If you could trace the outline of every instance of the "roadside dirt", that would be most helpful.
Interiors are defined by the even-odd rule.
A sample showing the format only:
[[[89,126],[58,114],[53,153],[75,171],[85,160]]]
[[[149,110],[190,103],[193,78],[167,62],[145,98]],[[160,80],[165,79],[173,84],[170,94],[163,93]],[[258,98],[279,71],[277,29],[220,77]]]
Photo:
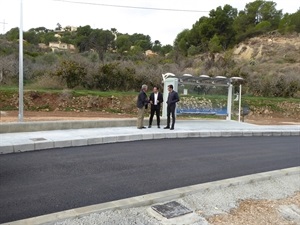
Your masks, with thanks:
[[[33,91],[26,91],[24,94],[24,121],[59,120],[86,120],[112,118],[133,118],[137,116],[136,100],[136,96],[107,96],[105,97],[88,95],[84,96],[76,96],[71,90],[65,90],[58,93],[53,93]],[[287,124],[300,122],[300,107],[298,102],[281,102],[263,101],[257,102],[255,107],[250,108],[250,113],[245,118],[245,122],[248,122],[256,124]],[[0,92],[0,100],[1,122],[14,122],[18,120],[18,94],[14,92]],[[187,98],[182,98],[181,102],[184,105],[194,105],[195,101]],[[198,119],[208,119],[204,116],[199,116]],[[191,117],[182,117],[182,119],[189,118]],[[149,108],[147,112],[149,114]]]
[[[122,113],[114,113],[93,111],[79,112],[53,111],[49,112],[35,111],[24,111],[24,121],[51,121],[74,120],[101,120],[117,118],[136,118],[136,114]],[[293,118],[269,118],[263,117],[253,116],[245,118],[245,122],[260,125],[285,125],[300,124],[300,120]],[[18,111],[7,111],[5,112],[1,112],[0,117],[0,123],[13,122],[18,122]],[[185,117],[180,117],[179,115],[178,119],[188,119]],[[206,118],[197,117],[197,119],[205,120]]]
[[[52,121],[73,120],[101,120],[105,119],[122,118],[134,118],[134,115],[128,114],[117,113],[97,112],[66,112],[62,111],[52,112],[43,112],[29,111],[25,111],[24,114],[24,121]],[[17,122],[18,120],[18,111],[9,111],[1,114],[0,121],[3,122]]]
[[[273,118],[257,117],[253,117],[255,118],[250,117],[249,119],[245,119],[245,122],[260,125],[300,125],[300,121],[298,119],[288,118]]]
[[[246,200],[241,202],[238,208],[234,209],[228,214],[218,215],[208,218],[208,222],[213,225],[242,225],[240,224],[247,225],[296,225],[300,223],[296,221],[295,222],[294,218],[285,218],[280,212],[280,206],[289,206],[294,205],[300,208],[300,193],[298,192],[297,194],[291,197],[283,199],[277,200]]]

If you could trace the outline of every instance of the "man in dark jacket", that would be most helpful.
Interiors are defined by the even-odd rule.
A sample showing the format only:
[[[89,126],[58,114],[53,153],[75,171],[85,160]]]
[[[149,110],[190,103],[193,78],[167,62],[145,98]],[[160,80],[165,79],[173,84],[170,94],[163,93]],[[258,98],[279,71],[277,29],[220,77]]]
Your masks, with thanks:
[[[168,90],[169,92],[167,102],[167,126],[163,129],[167,129],[174,130],[175,120],[175,114],[176,104],[179,100],[179,97],[177,92],[173,90],[173,85],[168,85]],[[170,114],[172,114],[172,124],[170,128],[170,125]]]
[[[144,119],[144,114],[145,110],[147,107],[149,102],[147,96],[146,92],[148,88],[146,84],[142,85],[142,88],[138,96],[137,101],[138,114],[137,123],[137,127],[138,129],[142,129],[147,128],[143,126]]]
[[[158,90],[159,88],[155,86],[153,88],[153,92],[151,93],[149,98],[151,106],[151,111],[149,120],[149,124],[148,128],[151,128],[154,115],[155,114],[156,114],[157,122],[157,127],[160,128],[160,106],[163,101],[163,96]]]

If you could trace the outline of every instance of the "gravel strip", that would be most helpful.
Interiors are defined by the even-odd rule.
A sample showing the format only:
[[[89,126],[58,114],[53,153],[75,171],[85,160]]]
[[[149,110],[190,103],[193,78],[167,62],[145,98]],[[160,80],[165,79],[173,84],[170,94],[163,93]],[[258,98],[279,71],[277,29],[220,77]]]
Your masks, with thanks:
[[[215,215],[229,213],[232,209],[237,208],[242,200],[250,199],[257,200],[264,199],[273,200],[287,198],[300,191],[300,174],[295,174],[258,182],[251,183],[240,186],[232,186],[217,190],[209,190],[199,193],[187,196],[176,201],[194,211],[199,217],[198,221],[191,223],[187,223],[185,224],[199,225],[208,224],[202,217],[206,218]],[[55,225],[103,225],[129,225],[133,224],[140,225],[153,225],[166,224],[165,220],[161,220],[154,217],[152,213],[149,213],[151,207],[140,207],[138,208],[134,208],[96,213],[81,218],[69,219],[55,223]]]

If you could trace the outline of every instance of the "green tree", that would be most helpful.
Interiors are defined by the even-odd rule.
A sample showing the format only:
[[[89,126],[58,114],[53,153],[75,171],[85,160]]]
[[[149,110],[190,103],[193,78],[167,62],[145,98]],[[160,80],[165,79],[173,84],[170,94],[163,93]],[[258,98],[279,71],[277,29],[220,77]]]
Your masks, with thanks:
[[[201,50],[199,46],[198,47],[193,45],[191,45],[188,50],[188,54],[189,56],[193,56],[201,53]]]
[[[186,55],[189,48],[191,54],[195,54],[193,50],[202,51],[207,51],[209,48],[209,43],[212,38],[216,35],[218,36],[218,39],[223,49],[226,49],[234,45],[235,41],[235,31],[233,25],[234,21],[237,16],[237,9],[236,9],[229,5],[225,5],[224,7],[218,7],[215,9],[210,11],[209,17],[202,17],[195,23],[190,31],[185,31],[184,33],[180,33],[177,37],[174,44],[178,49]]]
[[[291,26],[293,26],[294,31],[300,33],[300,7],[297,12],[291,15]]]
[[[37,33],[35,32],[37,31],[31,30],[27,31],[29,32],[24,32],[23,36],[24,40],[25,40],[29,43],[37,45],[39,42],[39,37]]]
[[[235,40],[235,36],[236,34],[233,25],[235,18],[236,20],[237,14],[237,9],[229,5],[225,5],[223,8],[218,6],[216,10],[211,10],[210,13],[210,21],[214,27],[215,33],[213,37],[215,37],[215,35],[217,35],[220,42],[220,45],[224,48],[222,49],[227,49],[228,47],[233,45]],[[211,36],[210,39],[212,38]]]
[[[258,10],[257,17],[257,23],[264,21],[268,21],[269,22],[271,26],[269,27],[272,29],[277,29],[280,21],[282,17],[282,10],[278,10],[276,9],[277,3],[272,1],[264,1],[263,3]]]
[[[300,8],[296,13],[290,14],[285,14],[280,22],[279,27],[279,31],[284,34],[285,33],[297,32],[300,33]]]
[[[162,48],[162,46],[159,40],[155,40],[154,44],[152,48],[153,51],[159,53],[161,52]]]
[[[142,56],[144,52],[144,49],[139,46],[134,46],[130,49],[129,53],[130,55],[135,56]]]
[[[271,27],[271,23],[268,21],[263,21],[259,23],[255,26],[255,30],[263,32],[265,32],[269,31]]]
[[[118,50],[118,52],[122,53],[126,51],[129,51],[132,45],[132,42],[130,40],[130,36],[127,34],[121,34],[123,35],[119,35],[116,41],[116,46]]]
[[[152,46],[151,42],[150,42],[147,40],[139,40],[135,43],[134,47],[135,46],[142,48],[144,51],[149,50],[153,47]]]
[[[9,41],[15,41],[19,39],[19,28],[17,27],[15,28],[13,28],[5,34],[5,35]]]
[[[77,28],[76,34],[77,36],[75,40],[75,42],[79,50],[79,52],[83,52],[88,51],[92,48],[90,43],[89,42],[89,37],[93,30],[89,25],[88,25],[81,27],[81,26]]]
[[[78,27],[76,32],[79,37],[82,36],[88,37],[92,32],[94,30],[88,25],[85,26],[81,27],[83,26]]]
[[[222,48],[220,39],[217,35],[213,35],[215,36],[209,41],[209,48],[210,52],[214,53],[222,51]]]
[[[245,38],[255,36],[263,31],[258,29],[257,30],[256,25],[262,22],[264,22],[263,24],[264,30],[268,30],[277,29],[282,16],[282,10],[276,10],[276,3],[272,1],[256,0],[256,1],[246,4],[244,11],[240,11],[238,16],[234,22],[234,28],[237,34],[237,40],[240,41],[244,40]],[[271,23],[269,27],[265,27],[266,23],[267,22]]]
[[[133,33],[135,34],[130,35],[130,41],[132,42],[133,46],[137,46],[141,47],[144,51],[151,49],[152,49],[152,45],[150,36],[148,35],[146,35],[138,33]]]
[[[187,55],[187,51],[189,46],[188,38],[190,31],[189,29],[186,29],[184,30],[178,34],[174,42],[174,47],[176,52],[181,53],[179,54]]]
[[[76,33],[68,31],[65,31],[62,36],[60,40],[61,42],[71,44],[76,45],[76,35],[77,37]]]
[[[50,31],[45,27],[36,27],[38,28],[33,28],[32,30],[39,33],[46,33]]]
[[[117,29],[115,28],[111,28],[111,32],[114,33],[118,33]]]
[[[78,30],[76,42],[80,52],[90,51],[92,49],[98,53],[100,61],[104,59],[104,54],[107,50],[111,48],[114,43],[114,36],[111,31],[107,30],[98,29],[94,29],[94,30],[90,29],[90,26],[84,26],[86,27],[82,27]]]
[[[56,26],[55,30],[59,31],[63,28],[62,27],[60,23],[57,23],[57,28]]]
[[[162,46],[161,50],[162,54],[166,55],[166,54],[170,53],[173,49],[173,46],[169,44],[167,45]]]
[[[186,37],[187,41],[189,44],[187,47],[189,47],[193,45],[199,47],[200,47],[201,51],[206,51],[208,48],[208,43],[209,41],[213,36],[216,32],[216,31],[209,17],[201,17],[193,26],[189,33]]]
[[[92,47],[98,52],[100,60],[103,60],[104,56],[104,53],[112,47],[114,40],[115,37],[114,36],[109,30],[96,29],[91,33],[89,37],[89,41]]]
[[[53,32],[46,32],[48,33],[44,33],[40,38],[40,43],[43,43],[48,45],[50,41],[51,42],[57,42],[58,40],[58,38],[54,36],[56,34]]]

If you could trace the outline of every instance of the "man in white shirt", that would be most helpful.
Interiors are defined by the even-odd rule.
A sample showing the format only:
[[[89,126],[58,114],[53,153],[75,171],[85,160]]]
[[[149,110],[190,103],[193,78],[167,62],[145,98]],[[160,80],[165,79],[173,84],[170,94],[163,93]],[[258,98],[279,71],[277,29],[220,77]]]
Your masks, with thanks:
[[[157,125],[159,129],[160,127],[160,106],[162,102],[163,104],[163,95],[159,92],[159,88],[155,86],[153,87],[153,91],[150,95],[150,98],[149,98],[151,106],[151,111],[149,120],[149,124],[148,128],[151,128],[154,115],[155,113],[156,115],[157,121]]]

